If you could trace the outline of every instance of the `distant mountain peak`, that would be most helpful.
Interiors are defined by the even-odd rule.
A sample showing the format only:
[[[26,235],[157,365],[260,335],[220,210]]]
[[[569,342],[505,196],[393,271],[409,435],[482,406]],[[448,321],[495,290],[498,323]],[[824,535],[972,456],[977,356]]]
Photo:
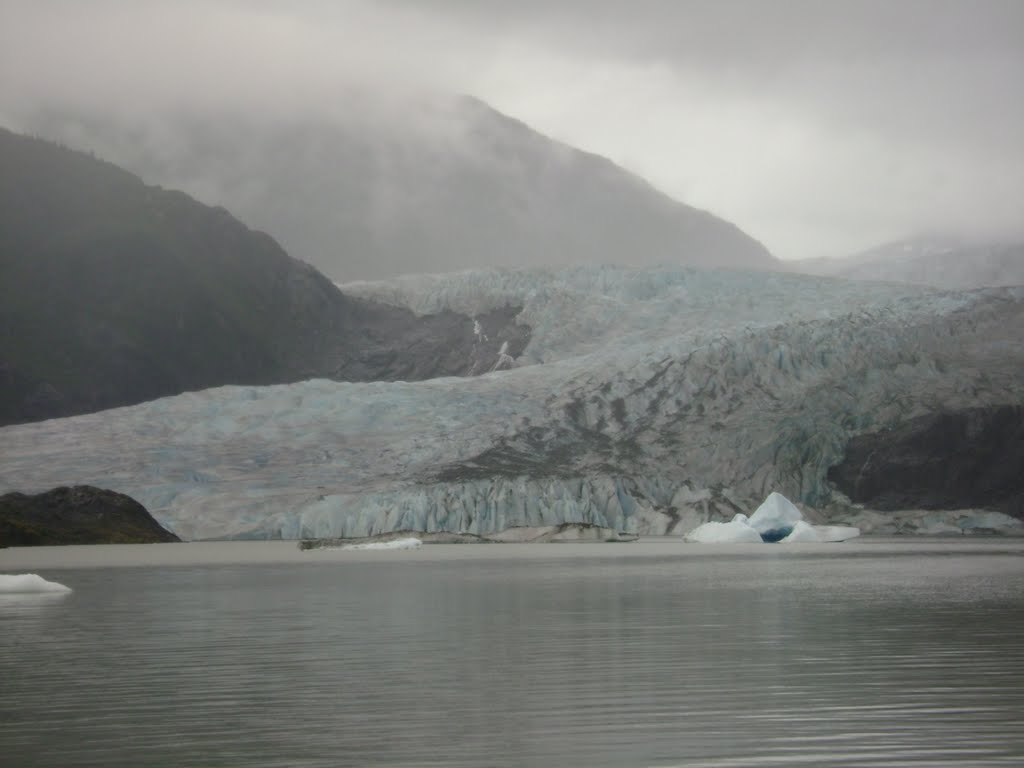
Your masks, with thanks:
[[[918,284],[951,289],[961,289],[1024,284],[1024,241],[986,240],[951,234],[929,233],[887,242],[843,258],[814,259],[788,263],[792,271],[854,279]]]

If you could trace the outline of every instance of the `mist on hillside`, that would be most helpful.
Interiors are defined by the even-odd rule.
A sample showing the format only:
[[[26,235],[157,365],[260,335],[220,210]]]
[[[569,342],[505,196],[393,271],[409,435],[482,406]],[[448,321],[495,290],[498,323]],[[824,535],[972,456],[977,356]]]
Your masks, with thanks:
[[[547,3],[377,2],[153,2],[39,3],[9,0],[0,11],[0,124],[98,153],[158,184],[182,188],[202,201],[227,206],[253,227],[267,230],[298,256],[321,266],[335,256],[351,264],[336,280],[481,266],[608,260],[601,232],[545,252],[544,240],[504,238],[479,201],[501,198],[503,218],[521,217],[527,230],[554,216],[572,217],[580,186],[537,185],[523,174],[558,180],[559,162],[580,163],[577,148],[608,159],[663,194],[732,223],[781,259],[846,255],[925,231],[1000,243],[1024,240],[1024,104],[1014,96],[1024,81],[1024,7],[1008,2],[750,2]],[[643,221],[624,218],[618,262],[659,260],[655,246],[632,247]],[[332,223],[348,234],[332,257],[326,235],[313,245],[295,238],[304,220]],[[471,226],[477,234],[462,239],[424,233],[417,220],[442,218],[436,229]],[[260,212],[292,207],[288,226]],[[539,154],[532,130],[556,140]],[[495,119],[485,105],[513,119]],[[439,207],[438,192],[452,196]]]

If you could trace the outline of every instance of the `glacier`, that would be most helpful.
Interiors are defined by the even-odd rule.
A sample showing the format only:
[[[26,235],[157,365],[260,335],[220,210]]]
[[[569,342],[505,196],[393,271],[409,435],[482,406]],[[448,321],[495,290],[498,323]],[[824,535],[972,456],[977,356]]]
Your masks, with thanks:
[[[531,326],[530,341],[519,357],[480,377],[404,382],[349,383],[320,380],[268,387],[233,386],[195,392],[110,411],[0,429],[0,490],[38,491],[68,483],[88,483],[130,494],[182,538],[287,538],[368,536],[394,530],[493,532],[512,527],[586,523],[631,533],[680,535],[705,522],[729,520],[776,489],[819,516],[812,523],[861,524],[825,476],[853,435],[885,429],[904,419],[948,408],[1024,402],[1024,288],[1004,288],[959,292],[780,273],[702,270],[670,266],[642,269],[605,266],[556,269],[491,270],[343,285],[345,292],[429,313],[452,309],[472,316],[506,306],[523,306],[517,321]]]

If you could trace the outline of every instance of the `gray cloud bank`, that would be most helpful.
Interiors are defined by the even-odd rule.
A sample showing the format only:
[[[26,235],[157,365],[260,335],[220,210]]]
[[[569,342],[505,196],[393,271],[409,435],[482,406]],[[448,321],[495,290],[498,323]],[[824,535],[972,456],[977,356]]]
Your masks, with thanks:
[[[255,117],[301,115],[365,122],[367,130],[409,122],[407,102],[424,92],[471,93],[561,140],[608,157],[647,178],[670,195],[733,220],[782,257],[842,254],[918,231],[945,231],[968,237],[1010,239],[1024,236],[1024,21],[1024,4],[1013,0],[835,0],[583,2],[475,2],[470,0],[329,2],[58,0],[0,0],[0,122],[24,130],[40,109],[89,110],[145,117],[158,126],[161,112],[235,110]],[[414,127],[449,135],[459,127],[436,121]]]

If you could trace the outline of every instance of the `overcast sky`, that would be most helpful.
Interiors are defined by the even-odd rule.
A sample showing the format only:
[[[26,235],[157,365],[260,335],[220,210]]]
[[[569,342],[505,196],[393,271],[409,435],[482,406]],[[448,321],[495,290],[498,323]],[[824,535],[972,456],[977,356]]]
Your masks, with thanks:
[[[261,110],[318,111],[349,83],[361,83],[397,102],[423,88],[474,95],[557,139],[609,157],[677,198],[732,220],[783,258],[843,254],[915,232],[944,231],[979,237],[1021,238],[1024,225],[1024,0],[600,0],[289,0],[0,0],[0,122],[14,128],[36,106],[83,104],[136,110],[185,105],[197,108],[235,104]]]

